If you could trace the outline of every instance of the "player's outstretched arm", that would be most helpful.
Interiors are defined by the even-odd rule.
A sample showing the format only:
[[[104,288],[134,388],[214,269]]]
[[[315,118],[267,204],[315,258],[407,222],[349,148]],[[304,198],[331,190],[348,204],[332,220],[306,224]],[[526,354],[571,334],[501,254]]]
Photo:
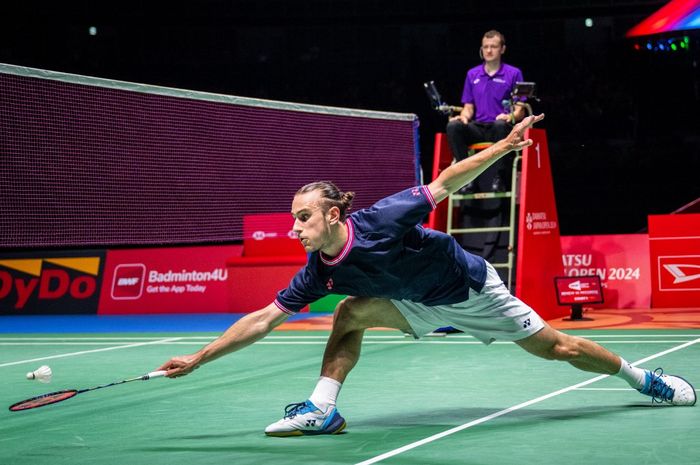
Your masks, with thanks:
[[[446,168],[428,187],[436,202],[441,201],[474,179],[496,161],[510,152],[516,150],[520,150],[532,144],[532,140],[523,138],[525,131],[544,118],[544,113],[536,116],[528,116],[515,126],[508,136],[480,152]]]
[[[166,377],[177,377],[187,375],[200,366],[224,355],[241,349],[263,338],[271,331],[287,319],[289,315],[283,312],[273,303],[264,308],[249,314],[239,320],[230,327],[219,337],[193,354],[173,357],[157,369],[167,371]]]

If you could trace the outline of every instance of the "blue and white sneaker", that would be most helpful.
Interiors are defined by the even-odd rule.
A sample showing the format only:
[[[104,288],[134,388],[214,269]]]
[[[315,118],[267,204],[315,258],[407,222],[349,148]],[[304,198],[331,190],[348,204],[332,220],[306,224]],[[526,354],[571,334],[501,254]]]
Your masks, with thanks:
[[[285,413],[282,419],[268,426],[265,430],[266,435],[280,437],[306,435],[337,434],[341,432],[346,426],[344,418],[340,415],[335,407],[331,407],[324,413],[310,401],[307,400],[303,402],[290,404],[285,407]]]
[[[645,385],[639,392],[652,397],[652,403],[667,403],[672,405],[685,406],[693,406],[696,402],[696,392],[692,385],[682,378],[677,376],[663,374],[663,370],[660,367],[653,371],[646,370]]]

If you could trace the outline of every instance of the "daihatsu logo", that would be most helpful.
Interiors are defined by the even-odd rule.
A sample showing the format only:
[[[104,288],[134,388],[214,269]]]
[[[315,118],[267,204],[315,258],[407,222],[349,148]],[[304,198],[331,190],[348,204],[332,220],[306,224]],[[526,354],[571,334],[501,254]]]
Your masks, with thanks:
[[[658,256],[658,269],[659,291],[690,291],[695,292],[700,291],[700,255],[678,255],[674,256]]]
[[[664,264],[663,266],[667,271],[673,275],[674,279],[673,284],[688,282],[696,279],[700,279],[700,265],[688,264]]]

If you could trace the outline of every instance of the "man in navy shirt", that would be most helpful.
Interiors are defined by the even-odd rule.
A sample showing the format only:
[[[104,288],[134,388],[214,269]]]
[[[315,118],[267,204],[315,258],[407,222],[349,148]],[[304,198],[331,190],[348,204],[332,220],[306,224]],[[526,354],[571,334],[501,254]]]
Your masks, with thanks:
[[[218,338],[195,353],[170,359],[159,368],[169,377],[183,376],[205,363],[254,343],[306,305],[329,293],[350,295],[338,305],[323,359],[320,379],[308,400],[286,406],[283,418],[264,429],[267,435],[278,436],[334,434],[343,430],[347,424],[336,408],[336,400],[343,382],[358,360],[364,330],[375,327],[395,328],[419,338],[438,327],[448,325],[467,332],[486,344],[496,340],[513,341],[530,353],[548,359],[565,361],[582,370],[619,376],[635,388],[659,401],[677,405],[694,405],[696,397],[693,387],[682,378],[636,368],[594,342],[561,333],[548,326],[532,309],[509,293],[491,265],[481,258],[464,251],[451,236],[420,227],[421,219],[441,201],[480,174],[492,163],[514,150],[520,150],[533,142],[523,138],[524,131],[545,116],[528,116],[504,139],[483,151],[446,169],[429,185],[410,188],[381,200],[369,208],[347,215],[355,193],[341,191],[328,181],[309,184],[298,191],[292,203],[293,227],[309,256],[308,262],[271,304],[237,321]]]
[[[465,80],[462,98],[463,108],[460,115],[450,118],[446,130],[448,140],[456,162],[468,156],[468,146],[480,142],[495,142],[507,136],[514,124],[525,116],[523,106],[515,105],[512,113],[504,109],[503,100],[509,100],[516,83],[523,80],[522,72],[517,68],[502,62],[501,58],[506,49],[505,37],[499,32],[492,29],[483,35],[480,51],[483,63],[469,70]],[[482,192],[505,188],[509,177],[508,157],[494,163],[475,183],[474,190]]]

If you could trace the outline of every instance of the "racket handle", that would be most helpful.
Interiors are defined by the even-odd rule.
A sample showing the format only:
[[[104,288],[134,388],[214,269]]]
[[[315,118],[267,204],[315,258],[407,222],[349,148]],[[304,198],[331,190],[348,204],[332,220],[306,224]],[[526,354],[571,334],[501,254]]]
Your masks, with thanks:
[[[160,370],[158,371],[151,372],[144,375],[143,380],[147,380],[159,377],[163,377],[168,372],[164,370]]]

